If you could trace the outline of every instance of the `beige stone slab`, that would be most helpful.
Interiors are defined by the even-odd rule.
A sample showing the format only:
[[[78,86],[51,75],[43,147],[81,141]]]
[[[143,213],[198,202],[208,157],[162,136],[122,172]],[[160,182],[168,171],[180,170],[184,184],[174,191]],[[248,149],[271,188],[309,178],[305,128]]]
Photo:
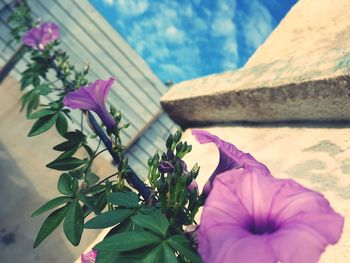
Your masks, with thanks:
[[[350,120],[350,78],[350,0],[301,0],[292,9],[267,40],[258,49],[252,56],[245,67],[236,71],[213,75],[176,84],[162,98],[162,106],[175,121],[185,126],[196,124],[241,121],[266,122],[275,121],[308,120]]]
[[[350,262],[350,178],[350,128],[304,127],[260,126],[230,126],[225,127],[213,127],[205,129],[217,135],[223,139],[232,143],[242,150],[250,153],[258,160],[264,163],[276,178],[291,178],[307,187],[320,192],[329,200],[333,208],[345,217],[345,224],[342,236],[338,244],[328,247],[326,251],[322,256],[320,263],[346,263]],[[219,157],[216,147],[212,144],[200,145],[187,129],[183,138],[193,146],[192,151],[186,158],[187,165],[191,168],[197,161],[201,168],[197,179],[200,187],[202,187],[216,167]]]

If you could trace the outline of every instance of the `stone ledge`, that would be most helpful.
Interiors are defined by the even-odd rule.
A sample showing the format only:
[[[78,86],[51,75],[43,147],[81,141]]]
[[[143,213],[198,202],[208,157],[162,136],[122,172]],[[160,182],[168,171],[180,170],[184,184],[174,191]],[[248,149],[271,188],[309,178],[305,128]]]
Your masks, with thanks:
[[[219,123],[242,121],[265,122],[288,121],[337,121],[350,120],[350,18],[350,2],[346,0],[301,0],[292,9],[271,35],[249,60],[245,67],[234,72],[227,72],[183,82],[173,86],[161,99],[161,103],[164,109],[174,121],[183,126],[196,124]]]
[[[239,121],[262,122],[291,121],[350,121],[350,75],[343,75],[332,78],[319,80],[313,80],[297,83],[291,83],[273,87],[263,86],[247,89],[242,89],[214,92],[211,94],[191,96],[170,100],[163,99],[162,104],[163,108],[175,122],[183,126],[187,126],[197,124],[235,122]]]

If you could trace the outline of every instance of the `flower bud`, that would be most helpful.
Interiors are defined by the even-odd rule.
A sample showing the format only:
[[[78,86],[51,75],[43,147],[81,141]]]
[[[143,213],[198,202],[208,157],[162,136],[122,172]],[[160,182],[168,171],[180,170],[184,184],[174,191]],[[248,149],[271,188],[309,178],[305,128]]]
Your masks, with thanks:
[[[158,169],[160,173],[170,173],[174,172],[175,168],[173,164],[171,162],[167,161],[161,161],[158,166]]]
[[[193,181],[189,184],[187,188],[189,192],[195,191],[198,195],[198,185],[196,181],[197,180],[191,180]]]

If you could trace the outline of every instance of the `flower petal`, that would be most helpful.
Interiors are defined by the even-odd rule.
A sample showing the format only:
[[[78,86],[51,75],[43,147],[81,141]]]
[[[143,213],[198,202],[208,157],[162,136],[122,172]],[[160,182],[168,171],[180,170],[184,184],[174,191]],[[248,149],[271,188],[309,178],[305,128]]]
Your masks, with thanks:
[[[199,252],[204,262],[213,263],[253,263],[257,262],[262,263],[275,263],[276,259],[270,246],[266,239],[266,236],[261,236],[253,235],[239,228],[231,226],[228,224],[223,226],[219,225],[215,227],[211,227],[209,231],[207,231],[207,237],[204,242],[208,242],[203,245],[203,235],[202,233],[205,229],[202,230],[202,224],[199,229]]]
[[[34,48],[37,48],[38,42],[40,38],[40,30],[37,28],[33,28],[29,30],[23,35],[22,40],[25,45],[30,46]]]
[[[95,81],[92,85],[95,87],[90,91],[94,91],[92,95],[95,95],[96,97],[96,101],[100,104],[105,104],[107,97],[112,86],[116,78],[115,78],[112,77],[107,80],[99,80]]]
[[[64,97],[63,101],[64,105],[73,109],[91,110],[98,114],[98,115],[109,131],[113,131],[113,129],[116,123],[114,119],[108,111],[105,104],[107,97],[115,78],[110,78],[107,80],[97,80],[90,85],[82,87],[75,91],[69,93]]]
[[[24,35],[22,39],[23,43],[28,46],[30,46],[36,49],[42,50],[46,47],[45,46],[49,44],[60,37],[60,31],[59,27],[55,24],[51,22],[45,22],[39,25],[39,27],[33,28],[27,31]]]
[[[263,164],[257,161],[253,156],[248,153],[244,153],[238,149],[232,144],[222,140],[218,137],[206,131],[202,130],[192,130],[192,134],[194,135],[198,142],[202,144],[211,143],[215,143],[219,151],[219,162],[217,167],[210,177],[209,182],[206,186],[204,190],[206,192],[210,191],[213,182],[216,176],[228,170],[235,169],[244,168],[242,169],[259,170],[264,175],[271,176],[271,175],[267,167]]]
[[[97,255],[97,251],[96,250],[92,250],[86,253],[81,255],[81,263],[94,263],[96,260]]]
[[[274,253],[280,261],[288,263],[317,263],[321,255],[324,251],[328,243],[328,241],[317,232],[303,224],[294,223],[287,226],[285,226],[275,233],[270,237],[270,243]]]
[[[223,248],[220,253],[219,253],[215,262],[230,263],[274,263],[277,261],[268,243],[265,236],[257,236],[251,235],[246,237],[238,239],[237,241],[232,242],[232,240],[227,241],[223,244]]]
[[[93,110],[97,110],[99,106],[97,104],[94,98],[90,94],[90,92],[88,92],[89,86],[84,86],[86,87],[82,87],[76,91],[70,92],[64,97],[63,101],[64,105],[70,108],[74,109]]]
[[[249,257],[249,253],[239,252],[251,249],[251,253],[255,253],[256,246],[245,242],[247,248],[239,246],[238,252],[236,250],[236,246],[244,236],[266,237],[263,242],[269,249],[263,246],[263,251],[272,251],[273,260],[265,262],[276,262],[277,259],[287,263],[306,262],[316,262],[328,244],[334,244],[339,240],[343,227],[344,219],[331,208],[327,200],[320,194],[304,187],[292,180],[278,179],[271,176],[263,176],[263,170],[252,170],[234,169],[221,174],[215,178],[213,187],[205,203],[201,219],[199,234],[199,251],[204,260],[209,258],[208,262],[221,262],[231,253],[229,249],[236,252],[232,252],[232,257],[237,254],[242,255],[239,262],[247,262],[246,258],[252,262],[264,262],[260,260],[253,260]],[[231,240],[232,244],[229,246],[217,244],[224,244],[225,240]]]
[[[55,24],[51,22],[45,22],[41,24],[39,30],[40,28],[41,36],[40,43],[44,46],[45,46],[52,42],[60,37],[60,31],[59,27]]]

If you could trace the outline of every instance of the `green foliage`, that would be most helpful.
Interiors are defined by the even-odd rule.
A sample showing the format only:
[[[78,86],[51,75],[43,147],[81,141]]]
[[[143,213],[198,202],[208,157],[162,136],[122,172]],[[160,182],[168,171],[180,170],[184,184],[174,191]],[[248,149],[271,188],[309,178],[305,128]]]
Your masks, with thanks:
[[[57,114],[50,114],[52,115],[47,115],[38,119],[34,124],[28,135],[30,137],[38,135],[50,129],[55,123],[57,118]]]
[[[108,201],[115,205],[128,208],[135,208],[139,206],[139,199],[137,195],[133,192],[129,191],[130,192],[115,192],[111,193],[108,197]]]
[[[30,10],[26,1],[17,1],[16,6],[16,7],[11,14],[8,20],[8,21],[12,26],[10,32],[10,34],[12,37],[6,45],[10,45],[14,42],[19,42],[21,39],[21,35],[34,25],[34,22],[31,14],[31,10]]]
[[[59,192],[65,195],[70,196],[74,196],[76,193],[78,189],[78,181],[77,179],[72,177],[67,173],[63,173],[59,178],[57,187]]]
[[[47,217],[47,218],[42,225],[34,242],[33,246],[34,248],[38,246],[44,239],[56,229],[61,222],[62,222],[71,206],[70,202],[63,207],[56,210]]]
[[[145,207],[145,212],[152,212],[144,214],[141,210],[135,215],[130,218],[136,224],[142,227],[137,229],[123,228],[117,229],[118,231],[107,237],[94,247],[100,252],[96,262],[115,262],[182,262],[192,262],[197,263],[201,262],[200,258],[190,242],[186,237],[181,234],[172,234],[169,230],[170,223],[164,214],[158,209]]]
[[[86,137],[81,131],[77,130],[73,131],[71,131],[64,134],[63,137],[67,139],[69,141],[73,141],[77,143],[80,143],[85,141]]]
[[[112,236],[107,238],[95,246],[95,249],[103,251],[122,252],[129,251],[147,246],[156,243],[158,243],[162,240],[158,236],[152,233],[144,231],[129,231],[118,234]]]
[[[87,160],[86,159],[82,160],[74,157],[69,157],[65,158],[59,158],[53,161],[46,165],[49,168],[57,170],[64,171],[70,170],[78,167],[86,163]]]
[[[205,198],[203,195],[199,196],[197,190],[189,191],[188,187],[197,176],[199,172],[199,166],[196,164],[189,172],[182,158],[191,151],[192,147],[185,142],[181,141],[182,132],[180,129],[173,135],[169,135],[166,142],[167,152],[160,157],[157,152],[153,157],[149,159],[148,164],[149,168],[148,177],[151,186],[155,189],[158,194],[157,198],[159,201],[162,209],[170,220],[171,225],[173,225],[178,229],[182,229],[182,225],[190,225],[194,223],[194,218],[199,208],[203,205]],[[169,168],[158,168],[163,166]]]
[[[28,114],[28,119],[36,119],[41,118],[43,117],[52,115],[56,113],[57,112],[49,108],[45,108],[41,110],[40,110],[30,114],[29,116]]]
[[[65,204],[72,201],[72,198],[65,196],[59,196],[49,201],[42,206],[34,212],[33,212],[31,216],[33,217],[39,215],[52,209],[63,204]]]
[[[65,116],[62,112],[58,112],[58,114],[56,122],[56,128],[60,135],[64,136],[65,132],[66,134],[68,130],[68,122]]]
[[[96,184],[99,180],[99,176],[92,172],[87,172],[86,174],[86,178],[85,178],[87,183],[89,184],[87,185],[92,185]]]
[[[131,218],[134,223],[146,229],[150,230],[155,233],[156,233],[161,236],[164,237],[169,228],[169,222],[164,214],[162,214],[160,210],[156,210],[156,212],[149,214],[145,214],[139,213]]]
[[[105,212],[100,214],[93,218],[85,224],[85,228],[92,229],[100,229],[110,227],[115,225],[124,221],[128,218],[135,213],[135,211],[130,209],[118,208],[118,209]]]
[[[21,111],[26,107],[27,116],[29,116],[32,112],[34,110],[37,108],[40,102],[40,95],[35,91],[37,90],[33,89],[23,95],[22,96],[20,100],[21,104]]]
[[[176,251],[194,263],[201,262],[201,260],[198,254],[189,241],[184,235],[175,235],[171,237],[166,241],[173,250]]]
[[[84,217],[82,209],[79,203],[79,201],[74,201],[72,205],[70,206],[65,218],[63,226],[64,232],[68,240],[75,246],[79,245],[81,237],[83,232],[84,226]]]

